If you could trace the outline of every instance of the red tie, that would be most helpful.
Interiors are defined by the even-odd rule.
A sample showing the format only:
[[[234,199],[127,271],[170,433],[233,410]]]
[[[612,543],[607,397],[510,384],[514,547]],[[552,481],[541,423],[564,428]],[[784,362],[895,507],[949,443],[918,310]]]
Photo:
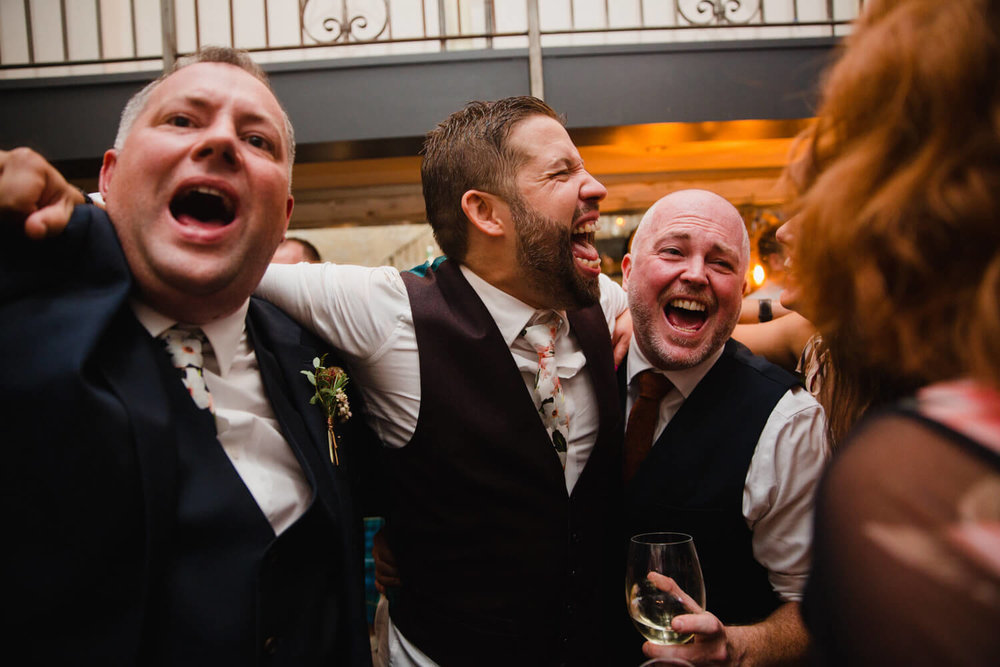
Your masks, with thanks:
[[[649,368],[636,376],[639,391],[629,415],[625,432],[623,478],[626,483],[632,478],[652,447],[654,434],[659,414],[660,403],[672,387],[672,383],[661,373]]]

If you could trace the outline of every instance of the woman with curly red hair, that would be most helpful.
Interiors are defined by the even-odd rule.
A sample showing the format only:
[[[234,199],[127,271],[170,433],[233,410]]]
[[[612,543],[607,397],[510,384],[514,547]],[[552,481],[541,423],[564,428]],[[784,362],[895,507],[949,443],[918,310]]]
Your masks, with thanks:
[[[813,568],[803,607],[820,663],[842,665],[1000,665],[1000,174],[1000,0],[882,0],[869,3],[825,83],[818,122],[803,136],[789,174],[799,191],[793,261],[798,268],[798,305],[822,336],[833,381],[827,407],[831,421],[846,431],[866,407],[867,415],[845,439],[822,484],[817,502]],[[898,398],[876,410],[870,406]]]

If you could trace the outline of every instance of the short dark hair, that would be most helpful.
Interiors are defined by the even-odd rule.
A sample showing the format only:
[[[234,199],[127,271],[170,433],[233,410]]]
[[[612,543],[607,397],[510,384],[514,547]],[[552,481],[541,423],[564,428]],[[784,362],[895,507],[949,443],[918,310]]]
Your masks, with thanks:
[[[297,244],[302,248],[303,254],[309,262],[318,263],[322,261],[321,256],[317,248],[310,242],[304,239],[296,237],[288,237],[281,243],[287,243],[292,242]]]
[[[519,122],[531,116],[543,115],[564,123],[562,117],[540,99],[528,96],[518,96],[490,102],[474,101],[452,114],[425,136],[421,176],[427,217],[439,246],[446,255],[458,261],[463,260],[467,251],[468,239],[467,221],[461,206],[462,197],[468,190],[481,190],[511,201],[519,198],[514,186],[514,176],[526,157],[511,149],[508,140],[512,128]]]

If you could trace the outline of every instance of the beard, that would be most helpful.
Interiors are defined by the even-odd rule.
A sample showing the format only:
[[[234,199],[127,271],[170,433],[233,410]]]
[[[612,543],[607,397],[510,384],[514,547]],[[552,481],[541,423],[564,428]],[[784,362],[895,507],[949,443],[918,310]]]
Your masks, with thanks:
[[[661,333],[662,329],[660,324],[664,316],[663,310],[656,304],[649,304],[638,292],[639,286],[635,283],[630,283],[628,291],[629,307],[633,322],[633,329],[636,341],[648,361],[658,368],[664,370],[679,370],[691,368],[703,362],[727,343],[739,319],[739,310],[735,311],[725,318],[709,325],[714,327],[706,339],[696,343],[670,339],[668,334],[665,338]]]
[[[588,307],[597,303],[600,297],[598,277],[585,276],[577,270],[572,248],[572,230],[560,223],[528,209],[521,198],[517,196],[511,204],[516,233],[516,246],[517,260],[524,280],[534,292],[543,296],[546,307],[557,310],[566,309],[570,310]],[[578,209],[574,214],[574,221],[586,211]]]

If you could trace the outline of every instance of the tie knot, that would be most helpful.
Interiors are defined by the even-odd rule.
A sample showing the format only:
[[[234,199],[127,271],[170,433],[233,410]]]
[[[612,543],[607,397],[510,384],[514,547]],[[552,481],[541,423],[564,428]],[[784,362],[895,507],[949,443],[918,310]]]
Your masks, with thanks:
[[[195,366],[200,368],[203,364],[203,344],[206,339],[205,334],[198,328],[188,328],[176,325],[161,333],[159,337],[163,342],[177,367]]]
[[[642,398],[653,400],[659,402],[670,391],[673,386],[669,379],[661,373],[652,369],[648,369],[638,374],[637,378],[639,394],[637,395]]]
[[[539,311],[531,318],[521,334],[525,339],[537,352],[541,353],[548,348],[549,353],[562,324],[562,319],[553,311]]]
[[[205,339],[205,335],[201,328],[193,325],[175,324],[160,334],[159,338],[166,340],[170,339],[193,338],[201,340]]]
[[[188,328],[180,326],[174,326],[162,333],[159,337],[171,358],[173,365],[178,369],[182,382],[189,392],[197,407],[213,411],[213,402],[203,375],[204,358],[203,353],[203,345],[208,339],[200,328]]]

